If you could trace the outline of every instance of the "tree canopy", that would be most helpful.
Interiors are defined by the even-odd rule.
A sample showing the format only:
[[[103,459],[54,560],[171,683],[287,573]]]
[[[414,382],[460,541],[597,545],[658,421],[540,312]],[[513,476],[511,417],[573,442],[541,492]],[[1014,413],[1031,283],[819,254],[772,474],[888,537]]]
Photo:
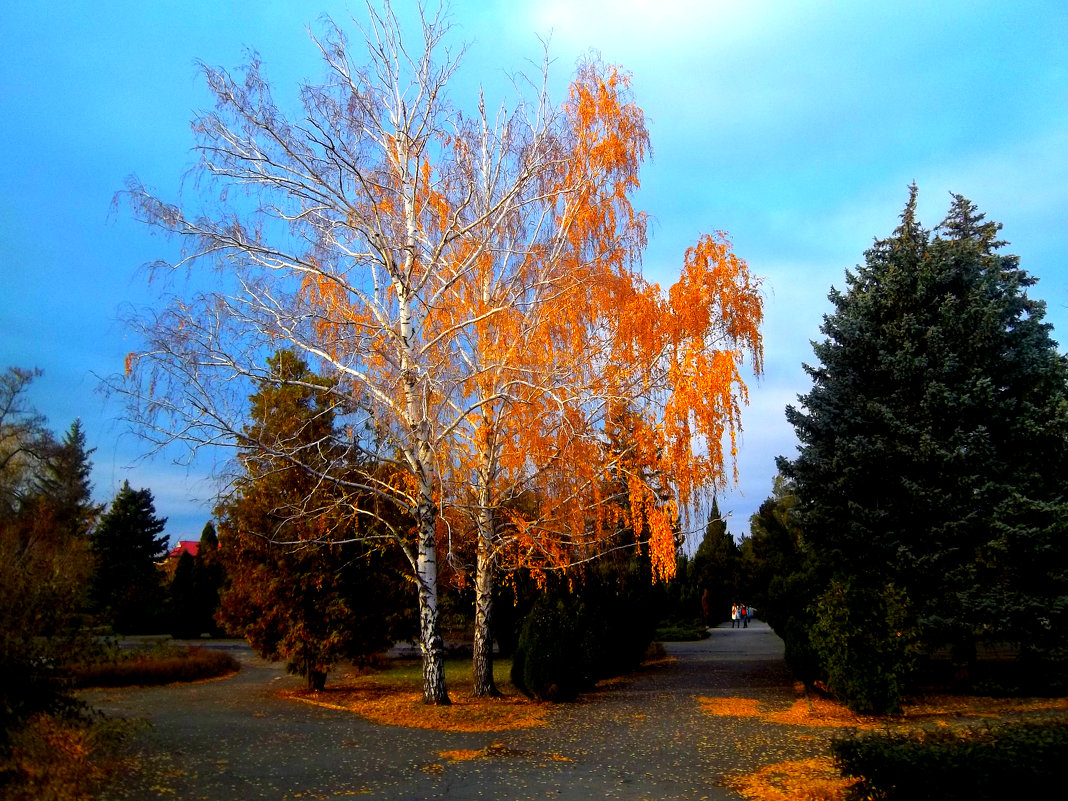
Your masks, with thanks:
[[[92,564],[86,535],[99,509],[91,501],[88,479],[90,452],[77,422],[59,444],[41,416],[26,399],[26,391],[39,371],[9,368],[0,375],[0,675],[0,751],[14,725],[39,711],[59,709],[70,704],[64,679],[67,668],[82,652],[80,630]]]

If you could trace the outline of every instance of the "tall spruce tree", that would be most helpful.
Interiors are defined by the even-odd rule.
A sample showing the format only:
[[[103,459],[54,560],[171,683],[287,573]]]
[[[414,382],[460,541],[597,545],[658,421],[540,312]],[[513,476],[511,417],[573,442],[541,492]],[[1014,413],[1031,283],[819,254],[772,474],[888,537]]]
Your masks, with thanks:
[[[928,647],[949,643],[962,658],[974,658],[976,641],[984,638],[1016,640],[1026,655],[1046,664],[1065,657],[1054,631],[1063,631],[1068,613],[1068,549],[1065,536],[1066,442],[1068,435],[1068,369],[1044,320],[1045,305],[1026,294],[1036,281],[1019,267],[1018,257],[1000,254],[999,224],[986,221],[969,200],[954,194],[950,213],[932,236],[916,219],[916,186],[892,237],[876,242],[855,274],[846,272],[847,290],[829,294],[835,308],[820,328],[827,338],[813,347],[820,364],[805,367],[815,385],[787,414],[801,442],[795,460],[780,459],[780,470],[794,482],[799,499],[799,517],[825,589],[824,615],[838,620],[838,633],[853,625],[867,631],[830,649],[853,665],[841,675],[859,672],[874,654],[881,661],[900,659],[900,672],[884,671],[887,687],[896,687],[907,670],[907,626]],[[872,692],[892,709],[896,690]],[[879,631],[899,645],[879,642]]]
[[[214,524],[209,520],[203,528],[195,561],[194,581],[196,600],[195,614],[202,632],[217,634],[220,630],[215,618],[219,610],[221,592],[225,584],[226,576],[219,554],[219,542]]]
[[[80,421],[76,419],[71,425],[61,442],[53,444],[48,450],[48,454],[37,476],[36,491],[46,498],[54,511],[56,523],[71,535],[86,537],[104,509],[92,501],[92,488],[90,477],[92,467],[90,457],[96,448],[88,448],[84,431]]]
[[[118,631],[124,633],[143,633],[166,623],[162,618],[164,594],[158,563],[167,555],[167,538],[162,535],[167,519],[156,517],[152,492],[146,488],[135,490],[125,481],[91,535],[92,550],[97,562],[91,594],[96,611]]]

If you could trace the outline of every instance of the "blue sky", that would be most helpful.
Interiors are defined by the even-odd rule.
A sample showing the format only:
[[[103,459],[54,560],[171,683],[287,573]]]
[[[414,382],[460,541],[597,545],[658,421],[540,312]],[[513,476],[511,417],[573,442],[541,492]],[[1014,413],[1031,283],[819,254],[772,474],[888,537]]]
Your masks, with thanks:
[[[739,459],[740,484],[719,502],[737,534],[771,489],[776,455],[794,453],[795,441],[782,409],[810,386],[800,364],[809,360],[831,285],[842,286],[844,271],[860,262],[872,239],[892,232],[912,181],[920,187],[920,217],[929,228],[942,219],[951,191],[963,193],[1003,227],[1009,248],[1041,282],[1031,293],[1047,301],[1056,338],[1068,343],[1068,45],[1068,5],[1061,2],[791,2],[668,0],[459,0],[451,4],[454,44],[470,44],[451,99],[469,107],[481,82],[490,99],[504,97],[504,75],[540,58],[539,36],[550,37],[554,96],[562,100],[576,58],[591,47],[633,73],[636,98],[646,113],[655,153],[643,172],[640,203],[655,219],[644,272],[665,287],[677,278],[684,250],[703,232],[722,229],[766,284],[766,374],[752,383]],[[153,302],[140,265],[170,252],[172,246],[112,207],[112,197],[131,173],[165,197],[176,200],[182,175],[194,162],[189,120],[211,102],[194,61],[237,68],[249,47],[258,50],[280,98],[294,95],[297,82],[323,72],[305,30],[325,12],[342,24],[365,13],[360,4],[317,1],[200,2],[163,0],[42,2],[7,0],[0,11],[0,288],[0,364],[42,368],[30,398],[59,432],[80,416],[95,452],[94,484],[100,501],[109,500],[123,480],[152,489],[172,539],[196,538],[209,515],[213,488],[208,465],[176,466],[167,456],[144,460],[145,446],[121,421],[121,405],[98,393],[99,378],[121,371],[124,354],[137,347],[118,322],[121,306]],[[410,15],[417,4],[397,1],[396,9]]]

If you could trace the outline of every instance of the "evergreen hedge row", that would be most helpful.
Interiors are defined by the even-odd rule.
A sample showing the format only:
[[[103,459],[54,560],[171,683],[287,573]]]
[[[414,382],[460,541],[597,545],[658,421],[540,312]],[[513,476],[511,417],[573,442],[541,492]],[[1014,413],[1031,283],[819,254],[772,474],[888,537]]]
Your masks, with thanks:
[[[876,732],[834,740],[830,748],[843,775],[862,779],[850,789],[849,797],[855,801],[977,801],[1048,797],[1049,790],[1063,784],[1064,765],[1068,763],[1068,721],[1055,721],[999,724],[956,732],[948,729],[906,733]]]

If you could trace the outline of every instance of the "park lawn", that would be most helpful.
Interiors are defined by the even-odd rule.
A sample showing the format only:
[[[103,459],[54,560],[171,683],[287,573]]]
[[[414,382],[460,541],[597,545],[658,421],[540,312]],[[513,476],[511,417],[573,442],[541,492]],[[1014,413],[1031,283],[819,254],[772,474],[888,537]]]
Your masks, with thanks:
[[[377,723],[406,727],[465,732],[507,731],[545,725],[549,706],[527,698],[512,686],[509,679],[511,659],[497,659],[494,664],[494,678],[502,696],[495,698],[474,698],[471,658],[446,659],[445,674],[452,704],[445,706],[423,704],[422,669],[420,660],[404,659],[392,661],[386,668],[367,673],[355,671],[343,674],[323,691],[316,692],[302,688],[280,691],[281,696],[317,706],[348,711]]]

